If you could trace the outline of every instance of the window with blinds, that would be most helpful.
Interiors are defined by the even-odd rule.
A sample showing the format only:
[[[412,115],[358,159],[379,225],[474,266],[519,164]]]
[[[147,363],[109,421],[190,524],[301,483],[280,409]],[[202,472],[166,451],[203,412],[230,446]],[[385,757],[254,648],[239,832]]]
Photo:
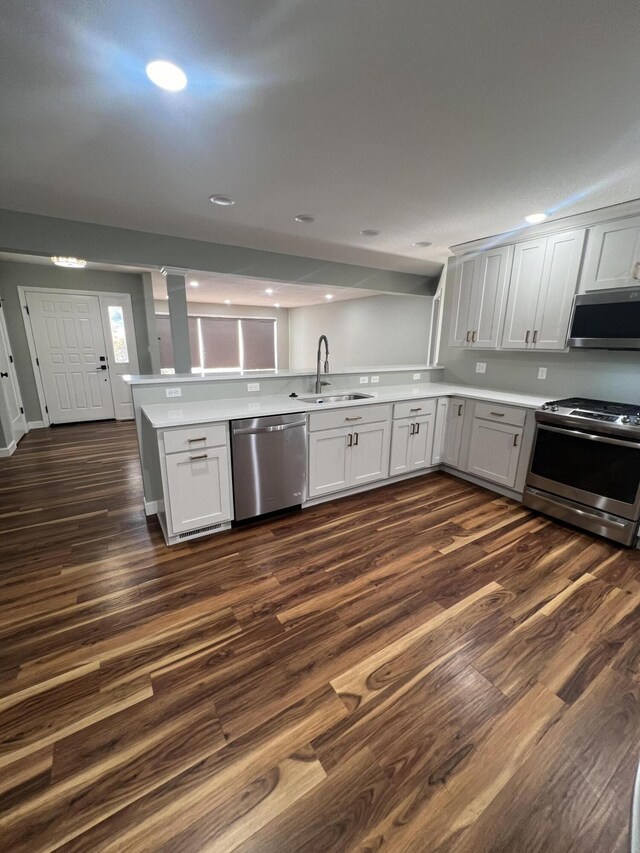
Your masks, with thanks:
[[[189,317],[189,332],[193,373],[203,372],[251,370],[272,370],[277,368],[277,339],[276,320],[269,318],[235,318],[200,315]],[[169,317],[165,315],[156,315],[157,332],[159,341],[161,373],[174,373],[174,362]]]

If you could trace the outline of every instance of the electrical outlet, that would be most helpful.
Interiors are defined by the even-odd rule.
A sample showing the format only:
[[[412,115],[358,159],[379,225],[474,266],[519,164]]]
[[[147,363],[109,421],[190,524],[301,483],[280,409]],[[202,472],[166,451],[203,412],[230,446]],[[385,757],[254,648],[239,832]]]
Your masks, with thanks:
[[[248,383],[247,386],[247,391],[250,392],[256,392],[260,390],[260,383],[254,382],[256,383]]]
[[[360,376],[360,384],[368,384],[369,380],[369,377],[367,376]]]
[[[181,397],[181,388],[166,388],[165,391],[166,398],[172,398]]]
[[[476,365],[476,373],[482,374],[486,373],[486,363],[482,362],[477,362]]]
[[[545,367],[539,367],[538,370],[538,379],[542,380],[547,378],[547,368]]]
[[[421,376],[421,374],[419,373],[414,373],[413,376],[413,381],[415,381],[420,380]]]
[[[379,376],[375,375],[376,376],[371,376],[371,383],[374,384],[379,383]]]

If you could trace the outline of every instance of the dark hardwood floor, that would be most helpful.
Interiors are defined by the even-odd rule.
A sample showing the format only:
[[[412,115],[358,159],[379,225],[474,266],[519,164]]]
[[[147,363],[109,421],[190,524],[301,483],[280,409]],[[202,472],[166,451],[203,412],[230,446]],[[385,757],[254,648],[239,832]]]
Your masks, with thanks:
[[[217,536],[167,549],[155,520],[144,518],[134,427],[128,422],[33,431],[0,467],[0,840],[4,851],[276,851],[503,851],[507,853],[622,853],[627,850],[631,789],[640,752],[640,555],[535,515],[508,499],[440,473],[415,479]]]

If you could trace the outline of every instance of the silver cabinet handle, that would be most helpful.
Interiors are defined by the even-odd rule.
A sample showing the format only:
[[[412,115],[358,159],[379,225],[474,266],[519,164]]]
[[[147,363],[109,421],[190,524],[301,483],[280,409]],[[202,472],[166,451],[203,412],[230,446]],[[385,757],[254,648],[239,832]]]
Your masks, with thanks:
[[[193,443],[207,440],[206,436],[201,436],[203,437],[191,438],[187,439],[188,443]]]
[[[356,433],[354,433],[354,439],[353,446],[357,446],[358,444],[359,435],[356,431]]]
[[[533,335],[533,344],[535,344],[537,343],[538,331],[539,330],[534,330]]]
[[[472,334],[471,342],[474,343],[476,342],[477,338],[477,331],[473,331]]]
[[[505,413],[500,413],[492,411],[489,413],[493,416],[500,417],[504,417],[505,415]]]
[[[350,417],[345,417],[345,421],[358,421],[362,419],[362,416],[354,416]]]
[[[527,330],[526,332],[525,339],[525,344],[529,344],[530,330]]]
[[[190,461],[194,461],[208,458],[208,454],[207,453],[203,453],[195,456],[190,456]]]

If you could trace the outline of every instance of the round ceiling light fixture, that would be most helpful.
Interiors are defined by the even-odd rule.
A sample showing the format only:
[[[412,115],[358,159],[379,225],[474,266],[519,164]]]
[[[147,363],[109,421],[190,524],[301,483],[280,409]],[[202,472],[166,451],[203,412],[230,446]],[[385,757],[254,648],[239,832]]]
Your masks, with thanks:
[[[280,303],[275,303],[274,306],[276,308],[280,308]]]
[[[74,257],[56,256],[52,256],[51,261],[57,266],[75,269],[81,269],[85,268],[87,264],[86,260]]]
[[[231,304],[231,300],[229,299],[225,299],[224,302],[224,304],[229,305]]]
[[[299,214],[294,217],[295,221],[299,223],[308,224],[315,222],[315,216],[308,214]]]
[[[209,201],[214,204],[225,207],[229,207],[235,204],[234,200],[228,196],[219,194],[214,194],[209,197]]]
[[[380,235],[381,231],[376,229],[363,229],[365,230],[361,230],[360,234],[363,236],[371,236],[371,237]]]
[[[187,77],[183,70],[173,63],[163,60],[155,60],[146,65],[146,73],[148,77],[154,84],[163,89],[169,91],[179,91],[184,89],[187,84]]]
[[[190,286],[195,288],[199,287],[199,282],[196,280],[190,282]]]
[[[413,246],[418,247],[424,248],[428,247],[432,245],[432,242],[426,241],[417,241],[413,243]]]
[[[333,298],[333,294],[326,294],[325,297],[328,300],[332,300]]]
[[[273,293],[273,289],[271,288],[267,288],[265,291],[266,294],[268,295],[272,295]]]
[[[541,212],[539,213],[535,213],[525,216],[525,221],[530,224],[538,224],[544,221],[549,216],[545,213]]]

